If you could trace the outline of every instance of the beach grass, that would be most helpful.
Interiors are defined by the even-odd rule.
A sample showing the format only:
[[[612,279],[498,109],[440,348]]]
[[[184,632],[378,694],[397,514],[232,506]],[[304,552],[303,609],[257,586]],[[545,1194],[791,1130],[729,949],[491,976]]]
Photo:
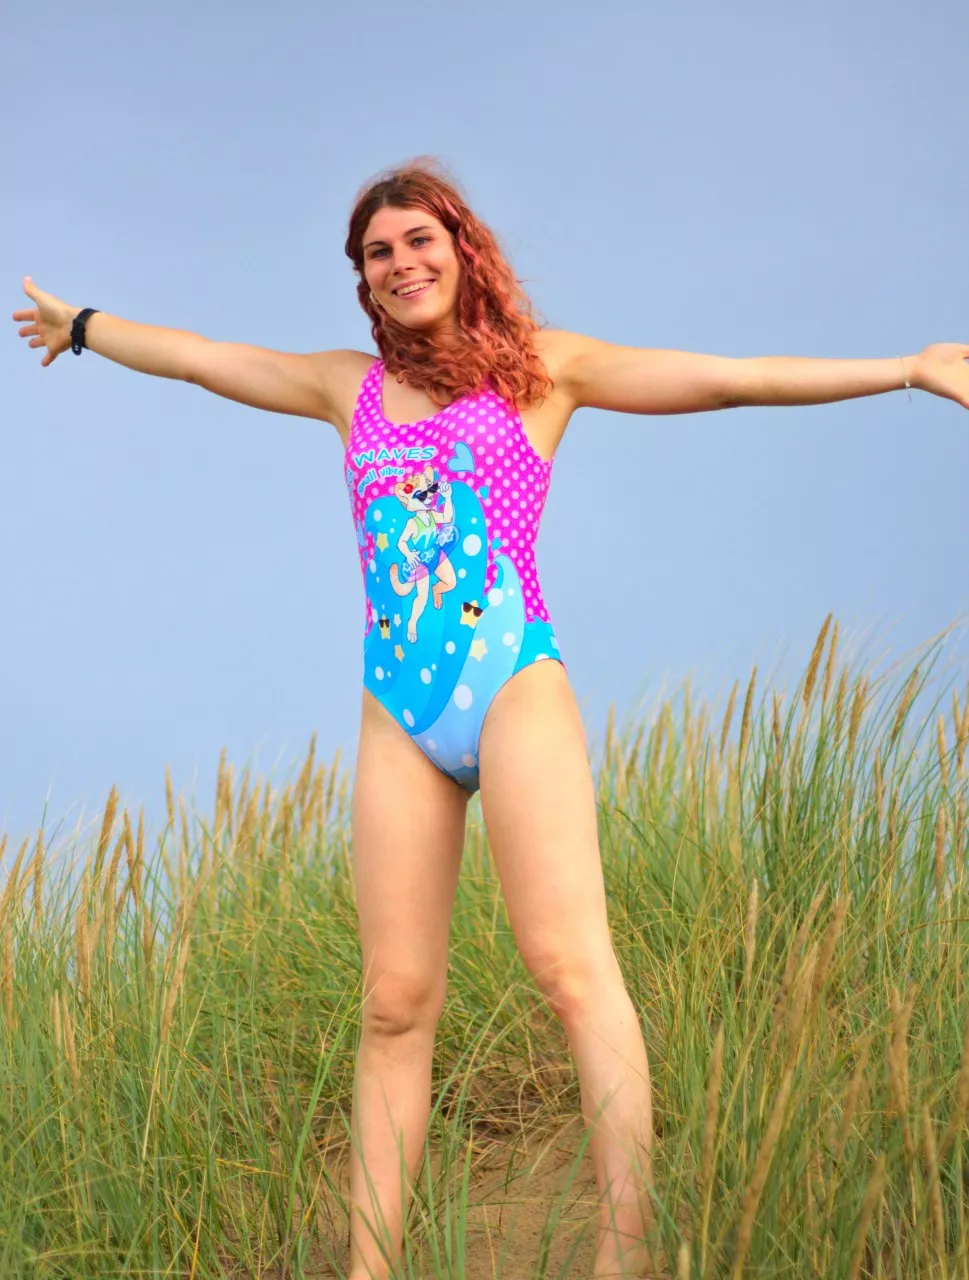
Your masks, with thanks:
[[[969,686],[938,675],[944,637],[925,644],[912,662],[878,674],[840,651],[837,624],[827,618],[797,689],[760,688],[756,668],[717,710],[695,703],[688,684],[648,712],[610,719],[596,773],[600,844],[616,952],[645,1033],[654,1086],[656,1255],[658,1274],[683,1277],[969,1278]],[[43,831],[0,855],[8,871],[0,889],[0,1277],[255,1277],[346,1276],[348,1133],[362,982],[352,876],[349,773],[315,759],[315,739],[296,777],[281,788],[221,761],[213,812],[190,812],[166,775],[167,824],[152,838],[112,791],[89,839],[56,856]],[[411,1199],[400,1277],[590,1277],[595,1229],[594,1184],[568,1043],[517,953],[475,798],[452,923],[448,1000],[438,1030],[427,1154]]]

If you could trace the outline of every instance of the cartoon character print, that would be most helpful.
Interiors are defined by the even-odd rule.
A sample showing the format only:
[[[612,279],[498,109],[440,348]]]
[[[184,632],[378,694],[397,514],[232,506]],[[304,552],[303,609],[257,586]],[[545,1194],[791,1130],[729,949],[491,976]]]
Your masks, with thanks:
[[[434,608],[440,608],[442,596],[456,586],[456,576],[446,551],[458,538],[458,531],[453,521],[454,511],[450,482],[443,478],[435,480],[435,471],[429,463],[423,470],[407,477],[394,485],[394,494],[410,515],[396,544],[404,559],[403,571],[395,562],[390,567],[391,586],[397,595],[402,596],[415,592],[415,598],[407,625],[407,640],[413,644],[418,640],[417,625],[426,605],[429,595],[433,595]],[[444,499],[443,510],[436,509],[439,496]],[[431,574],[438,579],[431,588]]]

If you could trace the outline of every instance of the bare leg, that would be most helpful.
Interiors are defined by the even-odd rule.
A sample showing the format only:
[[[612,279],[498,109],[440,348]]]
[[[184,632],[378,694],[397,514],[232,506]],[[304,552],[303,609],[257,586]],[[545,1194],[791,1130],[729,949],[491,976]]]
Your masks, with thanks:
[[[351,1124],[351,1163],[350,1280],[385,1280],[391,1271],[385,1256],[400,1258],[406,1209],[423,1152],[431,1101],[431,1074],[435,1029],[445,999],[450,918],[463,850],[467,793],[434,766],[379,701],[365,691],[353,796],[353,862],[363,961],[364,994],[361,1037],[356,1063]]]
[[[436,1024],[399,1032],[365,1021],[357,1055],[352,1108],[351,1200],[355,1217],[351,1223],[351,1280],[389,1276],[388,1258],[401,1257],[405,1213],[421,1161],[431,1105],[431,1075]]]
[[[595,1277],[648,1274],[647,1253],[640,1243],[651,1220],[651,1112],[649,1068],[640,1022],[624,985],[610,936],[597,829],[594,787],[578,708],[562,666],[552,659],[525,668],[502,686],[486,715],[479,746],[482,808],[511,922],[524,961],[567,1033],[579,1076],[583,1116],[591,1129],[590,1148],[600,1196]]]
[[[562,1011],[562,1020],[578,1070],[583,1118],[590,1130],[590,1147],[600,1199],[595,1277],[644,1275],[649,1256],[640,1243],[654,1221],[648,1192],[652,1184],[652,1115],[648,1061],[638,1017],[619,975],[617,980],[599,985],[580,1013],[577,1005]]]

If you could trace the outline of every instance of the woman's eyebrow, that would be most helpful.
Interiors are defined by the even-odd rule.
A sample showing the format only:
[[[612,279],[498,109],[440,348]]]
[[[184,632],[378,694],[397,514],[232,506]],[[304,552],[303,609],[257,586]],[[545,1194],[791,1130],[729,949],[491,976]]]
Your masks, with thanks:
[[[419,231],[434,229],[428,225],[416,227],[404,233],[405,238]],[[381,240],[373,240],[363,246],[365,250],[375,245],[384,244],[389,243]]]

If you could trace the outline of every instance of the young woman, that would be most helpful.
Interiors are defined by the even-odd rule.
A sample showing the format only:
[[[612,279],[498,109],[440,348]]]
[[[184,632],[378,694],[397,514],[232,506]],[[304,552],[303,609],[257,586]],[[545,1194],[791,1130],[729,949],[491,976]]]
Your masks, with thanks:
[[[594,791],[583,728],[535,572],[534,545],[556,449],[576,408],[585,406],[639,414],[676,414],[741,406],[823,403],[914,386],[969,406],[969,346],[937,343],[914,355],[875,359],[734,358],[614,345],[578,334],[541,328],[493,236],[435,164],[421,160],[388,173],[362,191],[352,212],[346,246],[379,355],[350,350],[288,354],[135,323],[99,311],[87,316],[24,279],[33,306],[13,314],[46,368],[73,343],[141,372],[180,379],[251,406],[328,421],[338,432],[365,584],[364,690],[353,808],[353,854],[365,983],[352,1112],[351,1280],[389,1275],[373,1229],[378,1209],[397,1249],[403,1232],[399,1137],[410,1181],[416,1176],[428,1124],[433,1044],[445,997],[449,924],[461,859],[467,800],[479,788],[488,835],[521,956],[566,1031],[576,1062],[601,1202],[594,1276],[642,1273],[644,1227],[649,1221],[651,1107],[648,1063],[641,1029],[611,943],[597,837]]]

